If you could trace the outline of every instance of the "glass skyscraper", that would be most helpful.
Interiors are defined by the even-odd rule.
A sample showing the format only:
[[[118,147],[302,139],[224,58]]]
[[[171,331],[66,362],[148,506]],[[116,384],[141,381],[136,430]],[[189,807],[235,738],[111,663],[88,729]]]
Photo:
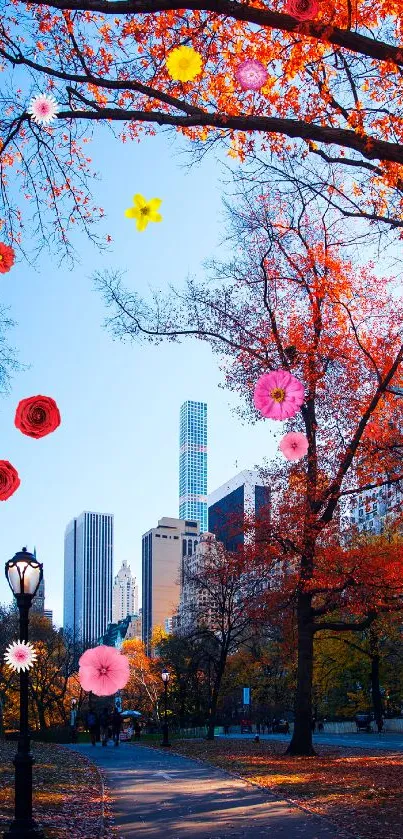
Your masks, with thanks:
[[[89,512],[84,512],[68,524],[65,534],[64,565],[64,628],[71,631],[74,643],[87,647],[93,645],[104,634],[112,616],[112,577],[113,555],[113,515]]]
[[[179,469],[179,518],[183,520],[193,520],[199,522],[201,533],[206,532],[208,528],[207,521],[207,403],[187,401],[182,404],[180,411],[180,446]]]

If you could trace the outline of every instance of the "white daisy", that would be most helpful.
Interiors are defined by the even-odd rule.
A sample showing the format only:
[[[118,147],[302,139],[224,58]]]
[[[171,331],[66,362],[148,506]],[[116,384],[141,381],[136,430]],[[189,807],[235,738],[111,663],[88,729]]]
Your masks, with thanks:
[[[58,103],[52,95],[41,94],[32,98],[28,108],[28,112],[31,116],[33,120],[40,124],[46,125],[53,121],[56,117],[59,107]]]
[[[27,670],[31,668],[35,661],[37,656],[35,649],[29,642],[22,641],[18,641],[10,644],[6,649],[4,657],[7,665],[18,672],[21,670]]]

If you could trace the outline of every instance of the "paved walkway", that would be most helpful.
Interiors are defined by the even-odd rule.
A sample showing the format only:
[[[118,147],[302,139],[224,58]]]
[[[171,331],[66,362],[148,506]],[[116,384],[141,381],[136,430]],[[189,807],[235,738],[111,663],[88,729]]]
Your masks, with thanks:
[[[119,839],[226,839],[314,839],[344,839],[343,833],[328,822],[261,791],[212,767],[166,752],[157,751],[149,748],[123,743],[118,749],[109,744],[105,749],[100,745],[81,744],[70,747],[84,754],[104,770],[112,798],[113,814],[116,820]]]
[[[379,734],[375,732],[369,734],[365,732],[358,733],[332,734],[313,733],[313,744],[334,745],[347,746],[350,748],[363,748],[367,751],[376,753],[379,750],[385,750],[393,752],[403,751],[403,734],[399,732],[393,733],[392,732]],[[261,740],[277,740],[286,743],[290,741],[290,735],[278,734],[273,734],[266,735],[259,734]],[[221,739],[253,739],[256,734],[234,734],[225,735],[215,735]]]

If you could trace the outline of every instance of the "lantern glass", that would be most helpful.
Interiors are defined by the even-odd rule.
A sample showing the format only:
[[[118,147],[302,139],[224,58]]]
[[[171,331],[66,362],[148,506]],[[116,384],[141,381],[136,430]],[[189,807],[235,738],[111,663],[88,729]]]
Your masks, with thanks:
[[[163,682],[166,683],[169,681],[170,675],[168,671],[167,670],[163,670],[161,675],[162,677]]]
[[[32,554],[31,554],[24,549],[15,555],[15,557],[6,564],[6,575],[10,586],[14,595],[23,594],[27,594],[34,596],[36,593],[42,578],[42,565],[36,561]]]

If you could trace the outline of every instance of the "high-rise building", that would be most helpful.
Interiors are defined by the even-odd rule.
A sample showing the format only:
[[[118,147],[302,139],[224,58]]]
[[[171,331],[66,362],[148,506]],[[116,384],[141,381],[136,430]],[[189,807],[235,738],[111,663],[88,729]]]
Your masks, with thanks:
[[[150,652],[150,642],[153,630],[157,627],[165,628],[167,620],[177,613],[179,604],[181,581],[186,557],[194,553],[199,539],[200,529],[199,523],[194,520],[184,520],[164,517],[159,520],[157,527],[150,530],[142,536],[142,638],[148,652]]]
[[[138,614],[138,587],[135,579],[132,575],[130,566],[128,566],[126,561],[123,561],[120,569],[115,577],[114,582],[112,596],[112,621],[115,623],[125,619],[127,615],[131,615]]]
[[[227,550],[234,551],[245,543],[244,525],[246,517],[254,517],[257,523],[261,514],[266,518],[269,514],[270,496],[270,488],[263,485],[258,472],[254,470],[244,470],[208,495],[208,512],[209,532],[214,534]]]
[[[53,614],[52,610],[45,609],[45,579],[43,574],[41,582],[35,595],[33,598],[31,608],[33,612],[47,618],[53,624]],[[36,552],[36,548],[34,548],[33,554],[36,560],[37,557]]]
[[[112,612],[113,527],[113,515],[89,512],[84,512],[68,524],[65,534],[64,565],[64,628],[72,633],[74,643],[89,647],[102,636],[111,620]]]
[[[207,531],[207,403],[187,401],[182,404],[180,411],[180,445],[179,468],[179,519],[184,520],[194,520],[200,522],[200,532]]]

